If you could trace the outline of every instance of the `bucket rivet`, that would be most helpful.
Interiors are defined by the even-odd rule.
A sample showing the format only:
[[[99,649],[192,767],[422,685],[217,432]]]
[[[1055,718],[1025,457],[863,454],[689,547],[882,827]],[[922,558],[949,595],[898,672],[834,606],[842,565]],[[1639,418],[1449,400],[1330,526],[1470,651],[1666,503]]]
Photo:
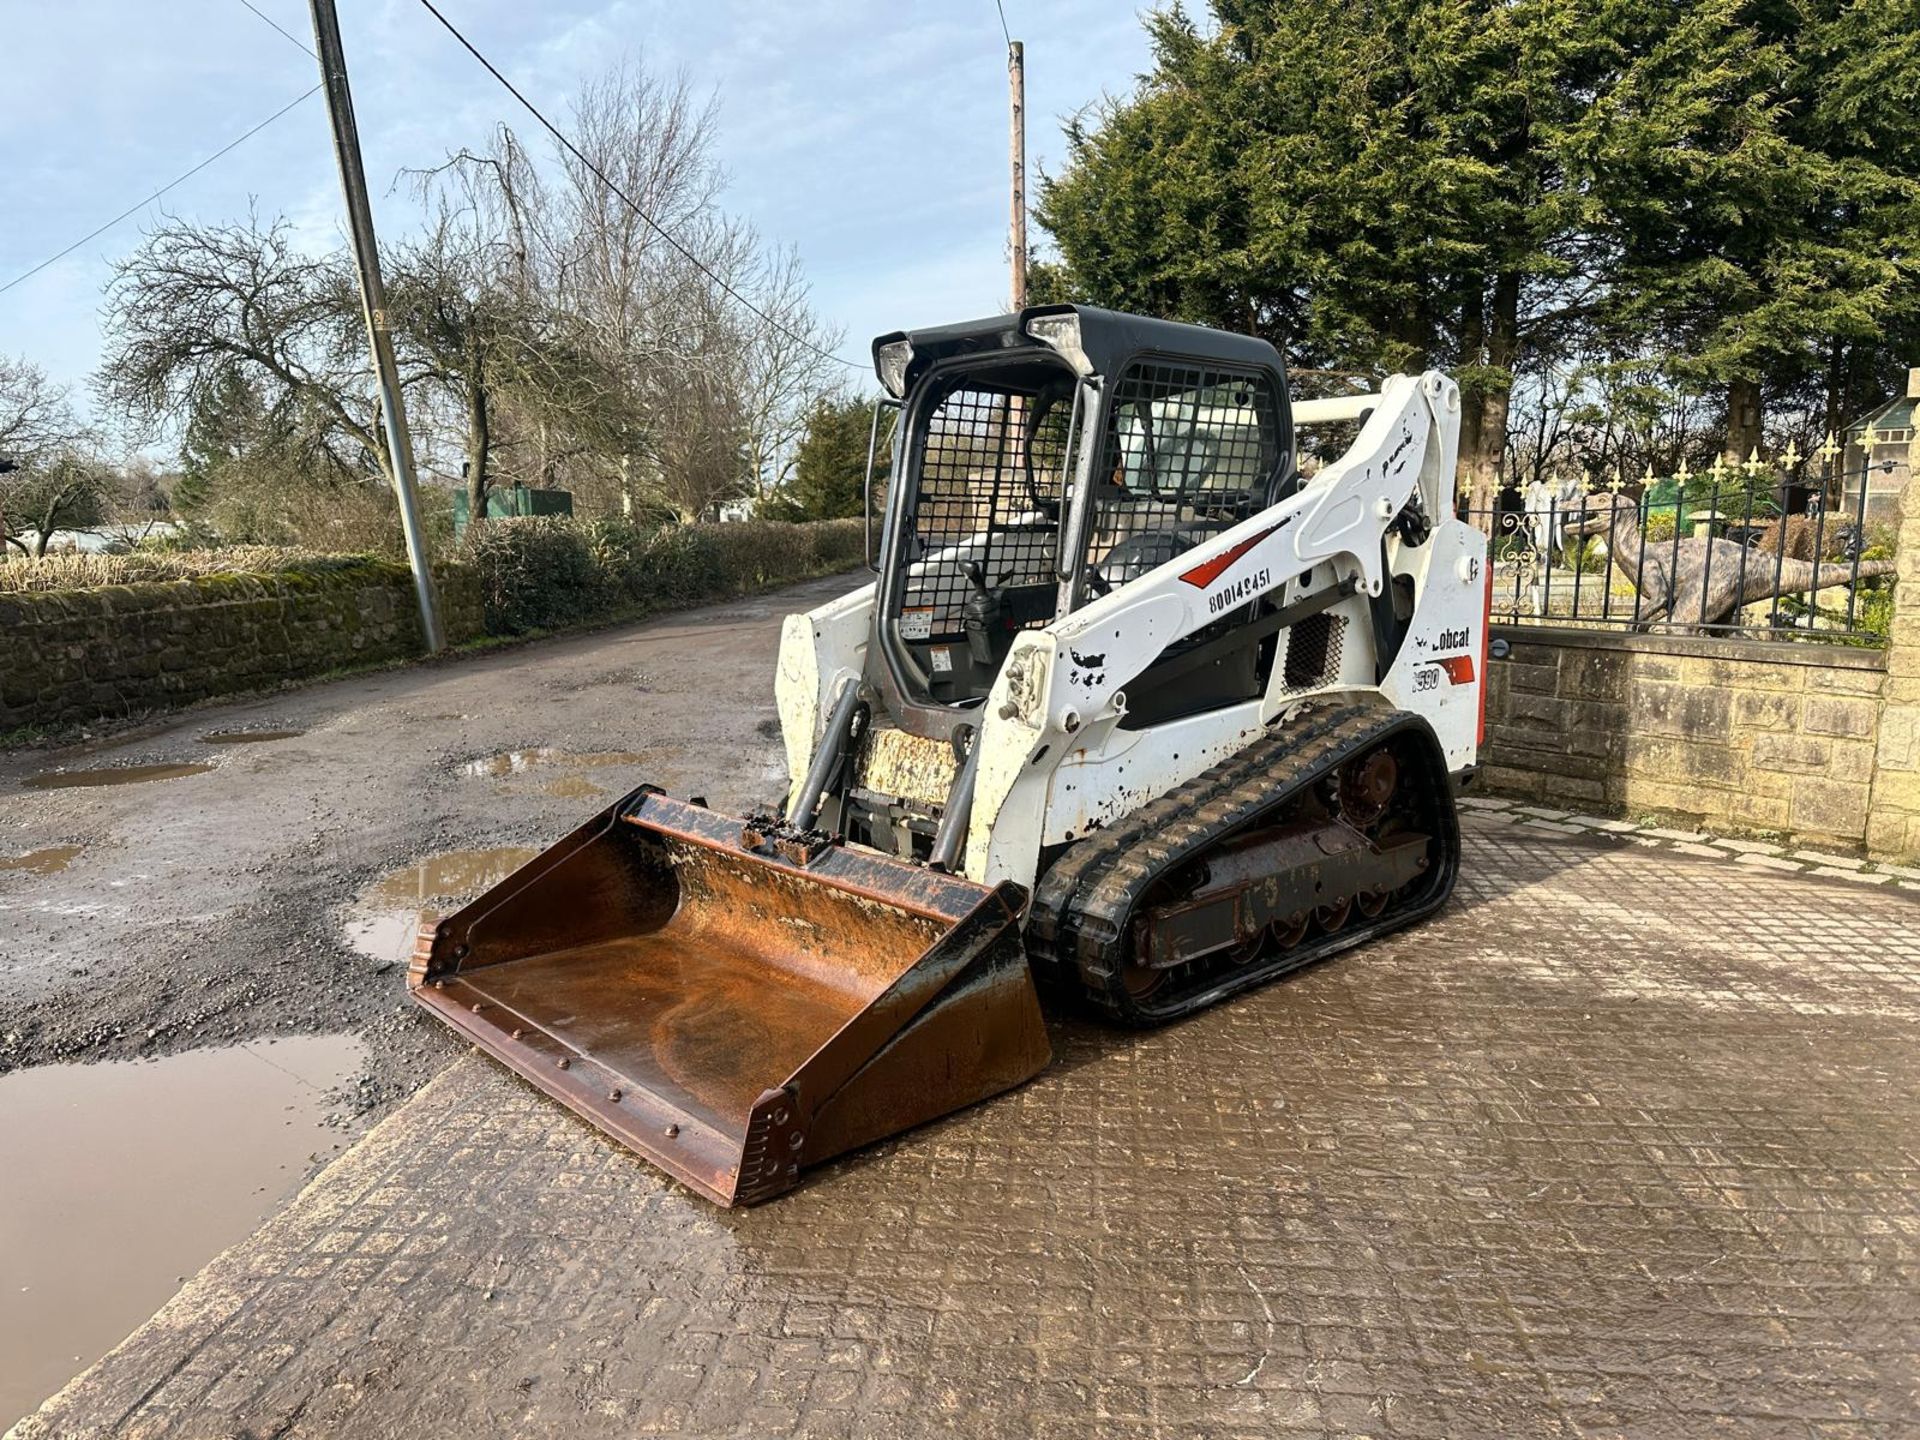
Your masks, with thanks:
[[[455,958],[464,958],[469,952],[469,947],[464,943],[454,946],[452,953]]]
[[[557,1062],[558,1068],[565,1070],[570,1068],[571,1061],[569,1057],[560,1057]]]
[[[511,1033],[511,1038],[517,1041],[522,1039],[524,1035],[524,1029],[516,1028]]]
[[[665,1132],[666,1137],[670,1139],[677,1137],[681,1129],[676,1122],[667,1126]]]
[[[616,1103],[621,1101],[623,1093],[620,1088],[615,1088],[609,1091],[609,1101]]]
[[[802,1148],[805,1142],[805,1137],[802,1132],[796,1131],[791,1134],[789,1142],[790,1149],[797,1151]]]

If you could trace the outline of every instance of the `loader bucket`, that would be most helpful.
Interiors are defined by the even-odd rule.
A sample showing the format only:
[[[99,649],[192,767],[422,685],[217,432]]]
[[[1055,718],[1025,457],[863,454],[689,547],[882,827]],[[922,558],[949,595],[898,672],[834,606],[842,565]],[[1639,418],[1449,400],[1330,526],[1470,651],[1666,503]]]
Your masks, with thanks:
[[[723,1205],[758,1203],[788,1189],[809,1165],[1008,1089],[1041,1070],[1051,1057],[1019,930],[1023,893],[1011,883],[991,887],[759,822],[736,820],[643,786],[442,922],[423,926],[408,978],[415,998],[479,1047],[703,1195]]]

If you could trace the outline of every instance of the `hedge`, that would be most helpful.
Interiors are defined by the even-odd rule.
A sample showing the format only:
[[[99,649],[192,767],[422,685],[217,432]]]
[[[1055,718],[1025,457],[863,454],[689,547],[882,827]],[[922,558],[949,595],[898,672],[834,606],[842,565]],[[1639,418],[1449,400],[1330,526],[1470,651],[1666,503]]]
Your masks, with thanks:
[[[478,573],[489,634],[514,635],[659,610],[707,603],[855,568],[863,559],[863,529],[857,519],[798,524],[762,521],[647,529],[622,521],[580,521],[559,517],[498,518],[470,528],[457,558]]]
[[[496,519],[470,528],[448,565],[435,565],[444,582],[455,572],[472,572],[479,580],[486,634],[505,636],[726,599],[856,567],[863,558],[862,525],[853,519],[810,523],[749,522],[652,529],[617,520],[585,521],[557,517]],[[65,554],[0,563],[0,595],[36,593],[71,594],[107,587],[192,580],[215,582],[243,577],[279,579],[295,586],[378,571],[405,572],[390,561],[363,555],[334,555],[289,547],[248,546],[206,550],[116,555]]]
[[[293,547],[237,546],[194,551],[113,554],[59,553],[37,558],[16,558],[0,563],[0,593],[44,592],[233,575],[268,576],[289,574],[309,576],[352,569],[372,562],[369,556],[328,554]]]

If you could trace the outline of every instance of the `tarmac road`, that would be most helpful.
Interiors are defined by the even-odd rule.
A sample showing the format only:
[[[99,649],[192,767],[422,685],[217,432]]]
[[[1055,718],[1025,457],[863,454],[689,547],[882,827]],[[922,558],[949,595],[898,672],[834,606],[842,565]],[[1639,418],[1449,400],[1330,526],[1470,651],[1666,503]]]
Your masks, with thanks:
[[[362,1102],[382,1103],[422,1082],[457,1049],[403,1001],[401,978],[348,946],[341,921],[353,897],[406,863],[451,850],[548,843],[642,781],[735,810],[779,795],[785,783],[771,687],[780,616],[842,593],[852,581],[843,577],[644,623],[442,663],[374,673],[241,704],[195,709],[148,730],[78,749],[0,754],[0,858],[80,850],[53,874],[0,867],[0,1071],[53,1061],[158,1054],[272,1033],[365,1032],[375,1068]],[[208,771],[114,786],[28,789],[49,772],[210,763]],[[262,743],[206,744],[204,734],[231,732],[298,732]]]
[[[1233,1437],[1906,1437],[1920,1425],[1920,933],[1912,895],[1536,828],[1504,813],[1467,815],[1461,889],[1441,917],[1167,1029],[1134,1034],[1054,1015],[1055,1064],[1027,1087],[824,1168],[789,1197],[748,1212],[715,1211],[481,1057],[462,1055],[397,1010],[399,984],[335,938],[343,905],[387,868],[455,846],[539,842],[572,825],[593,801],[543,795],[553,764],[496,777],[463,768],[515,746],[643,752],[643,764],[579,768],[589,782],[651,780],[734,809],[779,789],[768,680],[779,612],[836,591],[832,581],[783,596],[456,664],[353,680],[186,722],[87,762],[201,760],[199,733],[239,723],[306,728],[301,738],[232,748],[209,773],[122,789],[10,793],[6,852],[70,842],[92,847],[57,875],[0,872],[12,1064],[118,1029],[108,1049],[141,1049],[147,1006],[167,1017],[154,1047],[278,1025],[355,1026],[408,1083],[433,1075],[252,1237],[207,1266],[158,1315],[19,1426],[18,1437],[334,1435]],[[17,755],[0,772],[7,789],[36,767]]]

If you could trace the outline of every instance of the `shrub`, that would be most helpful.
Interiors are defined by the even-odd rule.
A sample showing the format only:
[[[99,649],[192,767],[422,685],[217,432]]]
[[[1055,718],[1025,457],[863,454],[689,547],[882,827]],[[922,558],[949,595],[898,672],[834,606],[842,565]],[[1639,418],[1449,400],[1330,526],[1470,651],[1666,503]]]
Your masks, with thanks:
[[[657,532],[636,560],[638,568],[627,584],[636,604],[648,607],[670,602],[674,596],[685,596],[684,604],[718,597],[727,591],[727,578],[722,569],[721,545],[712,538],[709,526],[674,526]]]
[[[1870,588],[1864,588],[1859,592],[1856,613],[1856,624],[1863,634],[1882,645],[1890,641],[1893,615],[1893,593],[1890,587],[1881,585]]]
[[[1557,565],[1589,575],[1603,573],[1607,567],[1607,557],[1601,537],[1579,537],[1570,539],[1556,558]]]
[[[653,610],[705,603],[855,567],[863,555],[862,527],[856,520],[806,524],[761,522],[676,526],[649,531],[624,520],[579,521],[539,517],[492,520],[469,529],[462,556],[480,575],[489,633],[516,634]]]
[[[614,593],[613,603],[620,605],[637,603],[640,598],[631,588],[636,576],[642,573],[640,558],[654,535],[651,528],[638,525],[628,519],[597,519],[579,522],[593,565],[606,577]]]
[[[468,527],[460,556],[479,575],[487,632],[494,634],[520,634],[531,630],[557,628],[589,620],[608,610],[612,601],[605,573],[597,563],[586,529],[563,517],[528,517],[492,520]]]

